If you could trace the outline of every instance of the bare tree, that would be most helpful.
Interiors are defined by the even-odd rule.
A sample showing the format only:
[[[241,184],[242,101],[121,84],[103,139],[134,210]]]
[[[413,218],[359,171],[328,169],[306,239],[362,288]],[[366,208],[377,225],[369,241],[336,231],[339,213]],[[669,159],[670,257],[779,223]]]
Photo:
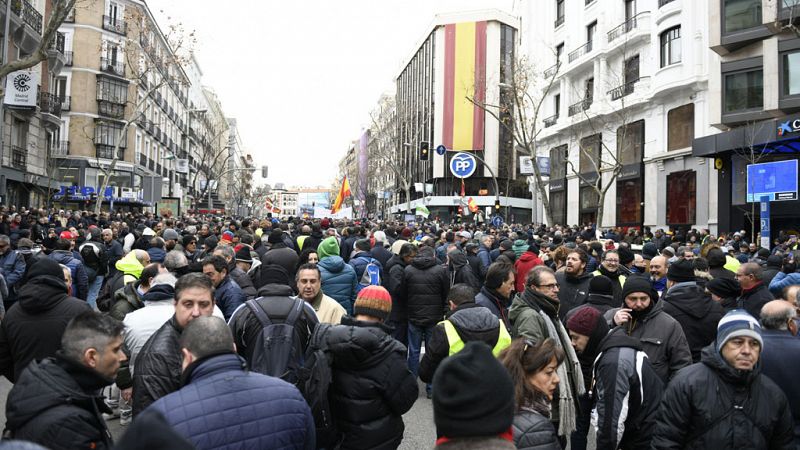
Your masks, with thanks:
[[[743,179],[747,179],[747,170],[746,165],[759,164],[768,154],[763,151],[769,146],[770,142],[760,142],[759,136],[765,135],[763,131],[767,123],[763,122],[754,122],[750,121],[744,127],[744,131],[747,146],[734,150],[734,158],[738,158],[743,159],[746,163],[743,173],[739,174]],[[755,240],[757,205],[760,199],[752,199],[755,201],[749,202],[749,206],[744,205],[736,206],[736,208],[742,211],[750,223],[750,238]]]
[[[198,175],[202,174],[205,178],[206,182],[201,192],[197,197],[197,204],[201,204],[203,199],[207,197],[209,189],[211,189],[211,182],[215,174],[218,175],[222,172],[232,156],[229,145],[223,144],[224,140],[223,138],[228,131],[228,127],[227,122],[221,121],[210,125],[209,129],[210,138],[200,146],[199,158],[197,159],[198,165],[198,169],[193,176],[192,186],[197,186]]]
[[[411,211],[410,199],[412,186],[410,174],[404,172],[405,162],[398,147],[400,146],[396,121],[389,116],[394,114],[395,108],[394,102],[388,99],[382,99],[377,109],[370,113],[371,124],[370,129],[370,144],[369,153],[370,171],[368,178],[383,176],[382,171],[387,168],[392,172],[396,181],[403,189],[405,193],[407,211]]]

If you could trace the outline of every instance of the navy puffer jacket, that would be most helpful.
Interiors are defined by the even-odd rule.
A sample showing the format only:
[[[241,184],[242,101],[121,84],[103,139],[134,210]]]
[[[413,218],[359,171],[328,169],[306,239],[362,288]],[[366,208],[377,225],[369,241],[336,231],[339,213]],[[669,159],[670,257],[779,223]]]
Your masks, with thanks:
[[[358,282],[355,271],[352,266],[346,264],[340,256],[333,255],[323,258],[317,265],[321,273],[321,286],[324,294],[334,299],[344,307],[348,314],[352,314],[352,308],[356,295]]]
[[[315,449],[315,427],[308,405],[298,390],[290,384],[277,378],[246,371],[244,360],[233,353],[213,356],[199,360],[183,372],[183,388],[155,401],[148,409],[160,412],[177,432],[189,439],[197,449],[263,449],[268,448],[301,449]]]
[[[446,267],[438,263],[429,246],[419,252],[410,265],[404,269],[404,282],[406,287],[407,297],[408,318],[410,323],[420,327],[432,327],[442,320],[447,310],[448,310],[446,300],[450,287],[449,275]]]

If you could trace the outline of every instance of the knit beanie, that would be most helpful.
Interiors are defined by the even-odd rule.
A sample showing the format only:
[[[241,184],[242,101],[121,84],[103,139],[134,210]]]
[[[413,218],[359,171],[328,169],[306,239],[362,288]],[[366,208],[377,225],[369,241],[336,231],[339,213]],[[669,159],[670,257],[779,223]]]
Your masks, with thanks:
[[[30,266],[27,275],[28,281],[39,276],[53,276],[58,278],[63,281],[65,281],[63,271],[59,263],[52,259],[48,258],[40,259]]]
[[[212,235],[209,235],[204,241],[204,245],[205,249],[209,252],[212,250],[217,246],[219,242],[216,236]]]
[[[712,293],[722,298],[728,298],[737,297],[741,292],[741,288],[738,282],[735,280],[724,278],[714,278],[706,283],[706,289]]]
[[[617,251],[620,261],[620,265],[627,265],[634,261],[635,256],[631,249],[626,246],[620,246]]]
[[[411,229],[407,227],[404,227],[401,231],[401,237],[404,239],[409,239],[412,235],[413,234]]]
[[[656,245],[652,242],[647,242],[649,243],[644,244],[642,250],[642,255],[644,259],[649,260],[658,255],[658,249]]]
[[[694,273],[694,266],[691,260],[679,259],[668,266],[667,279],[674,282],[693,282],[697,280]]]
[[[162,238],[165,240],[175,240],[177,241],[180,237],[180,236],[174,229],[168,228],[162,233]]]
[[[575,333],[585,336],[591,336],[601,315],[598,310],[591,306],[581,306],[567,321],[567,329]]]
[[[613,295],[613,284],[612,280],[608,277],[604,275],[597,275],[590,280],[588,290],[589,294],[609,295]]]
[[[513,383],[507,371],[494,356],[490,347],[481,341],[469,341],[461,351],[445,359],[434,374],[432,399],[437,436],[450,438],[467,437],[495,436],[508,431],[514,416],[514,388]]]
[[[230,230],[223,232],[221,236],[220,240],[221,244],[222,242],[231,243],[233,239],[233,234]]]
[[[513,246],[513,243],[509,240],[507,239],[500,242],[499,247],[502,251],[511,250]]]
[[[362,289],[358,294],[353,307],[353,316],[361,314],[381,319],[383,321],[387,320],[392,308],[392,301],[391,296],[387,290],[382,286],[370,285]]]
[[[192,235],[184,235],[182,239],[182,244],[185,249],[191,242],[196,242],[196,238]]]
[[[268,243],[273,244],[279,243],[282,242],[283,238],[283,231],[280,229],[276,229],[272,230],[268,237]]]
[[[244,262],[249,263],[253,262],[249,247],[243,246],[237,250],[235,254],[235,260]]]
[[[726,342],[733,338],[745,336],[750,337],[758,341],[763,349],[763,339],[761,333],[761,327],[758,321],[744,309],[734,309],[726,314],[720,321],[717,328],[717,337],[716,348],[718,352],[723,348]]]
[[[291,286],[292,279],[286,269],[279,265],[275,264],[260,265],[259,278],[259,282],[256,286],[264,286],[268,284],[275,284]]]
[[[528,250],[529,245],[528,247],[527,241],[519,239],[513,242],[512,249],[514,252],[517,258],[519,258],[524,252]]]
[[[318,245],[317,252],[320,259],[321,260],[329,256],[339,256],[340,252],[339,244],[335,237],[331,236],[326,238]]]
[[[635,275],[627,278],[622,290],[622,295],[623,300],[632,293],[639,292],[647,293],[654,302],[658,299],[658,294],[654,291],[649,279],[643,276]]]

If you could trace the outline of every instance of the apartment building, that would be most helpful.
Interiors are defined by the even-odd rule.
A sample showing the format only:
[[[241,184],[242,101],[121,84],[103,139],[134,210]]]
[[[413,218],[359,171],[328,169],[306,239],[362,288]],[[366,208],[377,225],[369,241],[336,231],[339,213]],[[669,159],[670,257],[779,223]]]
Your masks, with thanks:
[[[592,185],[606,189],[601,226],[650,227],[716,227],[718,221],[716,196],[717,186],[716,171],[706,159],[692,155],[693,138],[715,132],[708,107],[715,101],[708,85],[714,58],[709,56],[708,3],[683,0],[546,0],[528,2],[524,13],[522,47],[542,78],[553,82],[549,91],[530,93],[534,96],[544,96],[543,110],[539,115],[538,156],[550,157],[550,172],[547,190],[554,222],[561,224],[597,223],[599,197]],[[539,211],[535,220],[544,222],[544,215]]]
[[[389,202],[395,194],[395,187],[398,183],[395,170],[399,168],[399,160],[394,152],[397,144],[397,112],[394,99],[394,93],[383,93],[371,115],[371,121],[369,131],[369,140],[367,144],[368,171],[367,184],[366,207],[369,216],[386,219]]]
[[[63,127],[62,109],[69,109],[69,99],[59,95],[57,77],[64,66],[70,64],[69,53],[65,51],[65,34],[57,33],[48,45],[48,58],[32,68],[12,73],[8,76],[11,89],[7,90],[3,104],[0,140],[0,193],[4,204],[22,206],[39,206],[47,203],[51,189],[56,188],[53,179],[55,173],[52,156],[61,146],[59,130]],[[50,16],[50,3],[43,0],[20,0],[10,3],[10,16],[6,17],[6,4],[0,5],[0,30],[9,44],[8,62],[24,58],[34,52],[42,41],[43,28]],[[8,18],[9,30],[4,28]]]
[[[759,230],[761,216],[759,206],[747,199],[747,168],[749,164],[798,159],[800,144],[800,38],[796,30],[800,12],[800,2],[793,0],[710,0],[706,26],[710,33],[709,48],[714,56],[710,71],[708,112],[711,124],[720,132],[694,140],[693,155],[707,160],[718,169],[712,174],[718,188],[719,230]],[[799,202],[796,196],[771,203],[772,230],[796,230]]]

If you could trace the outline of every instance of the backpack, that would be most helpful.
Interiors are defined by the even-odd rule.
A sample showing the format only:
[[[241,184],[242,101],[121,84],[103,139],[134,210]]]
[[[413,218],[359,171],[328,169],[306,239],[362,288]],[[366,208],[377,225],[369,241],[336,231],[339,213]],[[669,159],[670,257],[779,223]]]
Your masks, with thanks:
[[[378,286],[381,285],[380,268],[377,263],[376,259],[371,259],[369,263],[366,266],[359,283],[361,287],[365,287],[370,285],[374,285]]]
[[[315,421],[317,448],[335,448],[340,438],[339,434],[332,416],[329,398],[329,387],[332,380],[331,359],[324,343],[324,334],[330,325],[318,325],[312,334],[305,352],[295,330],[294,325],[303,312],[304,300],[294,298],[294,304],[284,323],[276,324],[271,321],[262,307],[254,300],[250,300],[245,303],[262,324],[262,332],[255,345],[262,350],[254,352],[250,366],[251,370],[264,374],[278,377],[296,386],[308,404]]]

